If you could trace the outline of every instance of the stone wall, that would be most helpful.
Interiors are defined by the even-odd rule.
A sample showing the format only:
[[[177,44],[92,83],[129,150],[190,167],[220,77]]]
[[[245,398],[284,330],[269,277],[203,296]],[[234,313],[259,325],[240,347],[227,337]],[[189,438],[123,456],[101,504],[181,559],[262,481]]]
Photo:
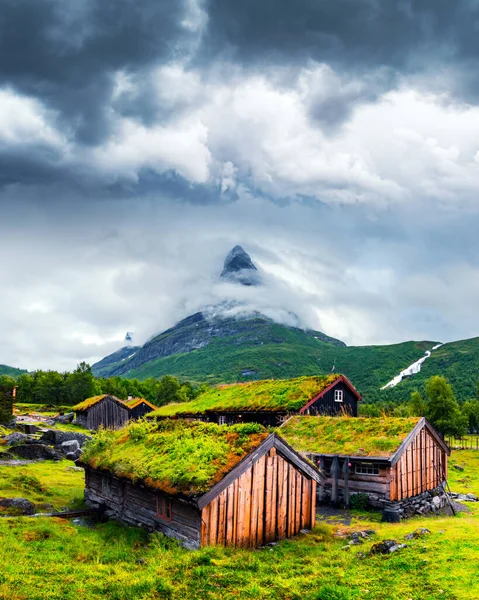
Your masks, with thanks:
[[[447,496],[442,486],[440,486],[430,491],[424,492],[414,497],[399,501],[392,502],[385,499],[383,495],[372,493],[361,493],[362,498],[367,497],[367,507],[369,508],[382,510],[386,508],[390,511],[396,511],[401,519],[408,518],[417,515],[422,515],[436,512],[445,507],[448,501]],[[331,489],[327,488],[322,491],[318,489],[318,503],[329,504],[331,497]],[[350,492],[350,504],[354,505],[354,500],[355,492]],[[339,505],[343,504],[342,490],[339,490]]]

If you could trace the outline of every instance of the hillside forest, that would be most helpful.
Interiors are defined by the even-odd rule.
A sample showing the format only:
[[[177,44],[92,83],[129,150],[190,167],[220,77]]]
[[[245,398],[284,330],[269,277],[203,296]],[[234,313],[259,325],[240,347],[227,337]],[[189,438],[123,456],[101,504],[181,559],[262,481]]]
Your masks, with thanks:
[[[65,410],[89,397],[101,394],[110,394],[122,399],[130,397],[143,397],[159,407],[172,402],[187,402],[211,388],[207,383],[196,385],[188,381],[182,381],[172,375],[165,375],[159,379],[152,377],[143,380],[123,378],[116,376],[106,378],[93,376],[90,365],[82,361],[73,372],[43,371],[39,370],[31,373],[23,373],[15,378],[10,375],[0,375],[0,387],[11,388],[16,387],[16,403],[48,406]],[[375,398],[371,403],[366,395],[360,405],[360,415],[372,417],[384,415],[399,416],[425,416],[440,431],[445,435],[461,436],[468,432],[475,433],[479,432],[479,383],[476,387],[476,396],[463,400],[457,400],[452,387],[445,377],[436,375],[429,378],[420,389],[412,389],[409,398],[392,402],[386,399],[382,401]],[[414,382],[409,380],[409,387]]]

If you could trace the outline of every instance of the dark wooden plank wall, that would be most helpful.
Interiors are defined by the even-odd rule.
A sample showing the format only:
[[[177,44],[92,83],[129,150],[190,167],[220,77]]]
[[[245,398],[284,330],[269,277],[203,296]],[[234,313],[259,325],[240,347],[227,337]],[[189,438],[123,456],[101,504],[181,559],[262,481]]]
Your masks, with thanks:
[[[159,531],[170,537],[177,538],[186,548],[195,549],[200,548],[201,521],[200,512],[196,507],[186,503],[171,499],[172,517],[171,522],[156,515],[157,497],[164,497],[160,492],[156,492],[150,488],[129,482],[106,473],[101,473],[87,468],[85,478],[86,483],[85,498],[90,501],[103,505],[113,512],[115,518],[131,525],[145,527],[151,530]]]
[[[262,457],[203,509],[201,545],[228,545],[246,547],[255,547],[276,540],[292,536],[304,528],[312,528],[315,522],[316,502],[316,482],[304,476],[291,464],[280,456],[274,447]]]
[[[400,459],[391,470],[390,493],[390,500],[400,500],[414,496],[439,486],[447,476],[447,454],[424,427],[418,433],[404,452]]]
[[[153,409],[145,403],[140,403],[139,405],[134,408],[130,410],[130,419],[136,420],[151,412]]]
[[[308,409],[305,414],[331,416],[339,415],[345,413],[357,417],[358,413],[357,404],[358,403],[356,395],[352,393],[348,386],[342,381],[341,381],[327,392],[312,405]],[[335,390],[343,390],[343,402],[336,402],[334,399],[334,394]]]
[[[77,424],[83,427],[87,428],[88,426],[88,417],[87,413],[83,411],[79,412],[76,413],[76,415],[75,420]]]
[[[285,412],[267,411],[243,411],[239,412],[210,412],[206,414],[192,414],[178,415],[181,417],[193,420],[197,420],[207,422],[220,423],[220,417],[224,416],[226,420],[225,424],[230,425],[238,423],[248,423],[252,422],[261,424],[266,427],[273,427],[278,426],[283,422],[281,418],[286,417],[287,413]]]
[[[102,400],[90,408],[87,412],[86,426],[88,429],[97,430],[101,424],[105,428],[114,429],[119,428],[125,425],[129,418],[129,410],[125,407],[107,397]]]

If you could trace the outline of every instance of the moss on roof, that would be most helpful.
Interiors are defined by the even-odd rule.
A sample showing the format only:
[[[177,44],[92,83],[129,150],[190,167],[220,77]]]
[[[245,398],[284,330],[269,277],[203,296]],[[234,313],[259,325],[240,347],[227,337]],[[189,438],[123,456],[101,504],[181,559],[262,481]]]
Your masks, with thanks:
[[[95,396],[87,399],[76,405],[71,409],[74,411],[84,411],[90,408],[102,400],[107,396],[107,394],[103,394],[101,395]],[[114,398],[120,402],[122,402],[116,398]]]
[[[196,414],[217,411],[297,411],[339,378],[340,374],[327,375],[329,376],[311,377],[305,377],[283,380],[266,380],[237,384],[219,386],[206,391],[193,401],[166,405],[153,412],[150,416],[161,416],[165,417],[184,414]]]
[[[150,403],[150,402],[143,398],[132,398],[132,399],[125,401],[122,402],[131,409],[135,408],[137,406],[142,403],[144,403],[149,406],[152,410],[156,410],[158,408],[157,407]]]
[[[420,417],[402,418],[385,417],[381,418],[327,417],[301,416],[295,416],[288,420],[277,432],[299,452],[309,452],[323,454],[339,454],[345,456],[356,456],[389,457],[398,449],[406,437],[419,422]]]
[[[102,430],[85,446],[82,456],[82,462],[93,468],[108,471],[119,477],[124,477],[134,481],[143,481],[149,486],[171,495],[177,494],[194,495],[205,493],[218,482],[267,437],[268,433],[261,425],[253,423],[228,427],[209,423],[190,422],[179,419],[156,422],[137,421],[118,431]]]

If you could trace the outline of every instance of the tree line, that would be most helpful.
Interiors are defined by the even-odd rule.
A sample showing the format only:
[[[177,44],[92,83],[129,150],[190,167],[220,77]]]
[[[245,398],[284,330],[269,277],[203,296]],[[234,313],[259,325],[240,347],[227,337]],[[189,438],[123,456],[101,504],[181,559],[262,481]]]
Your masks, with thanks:
[[[135,379],[123,379],[119,377],[99,378],[93,375],[90,365],[82,361],[73,372],[44,371],[40,370],[30,373],[20,375],[15,379],[7,375],[0,376],[0,386],[5,386],[11,388],[16,387],[16,402],[23,403],[57,406],[72,406],[90,397],[103,394],[110,394],[124,400],[130,397],[141,397],[158,406],[172,402],[185,402],[193,399],[200,393],[209,387],[205,384],[196,386],[189,382],[181,382],[175,377],[167,375],[160,379],[156,379],[152,377],[142,381]]]
[[[409,401],[395,405],[378,403],[364,405],[361,409],[361,416],[379,416],[383,414],[400,417],[417,416],[426,417],[436,429],[445,436],[461,437],[467,433],[479,433],[479,383],[475,397],[460,403],[456,399],[452,388],[446,378],[441,376],[433,376],[426,381],[424,395],[416,390],[412,392]]]

